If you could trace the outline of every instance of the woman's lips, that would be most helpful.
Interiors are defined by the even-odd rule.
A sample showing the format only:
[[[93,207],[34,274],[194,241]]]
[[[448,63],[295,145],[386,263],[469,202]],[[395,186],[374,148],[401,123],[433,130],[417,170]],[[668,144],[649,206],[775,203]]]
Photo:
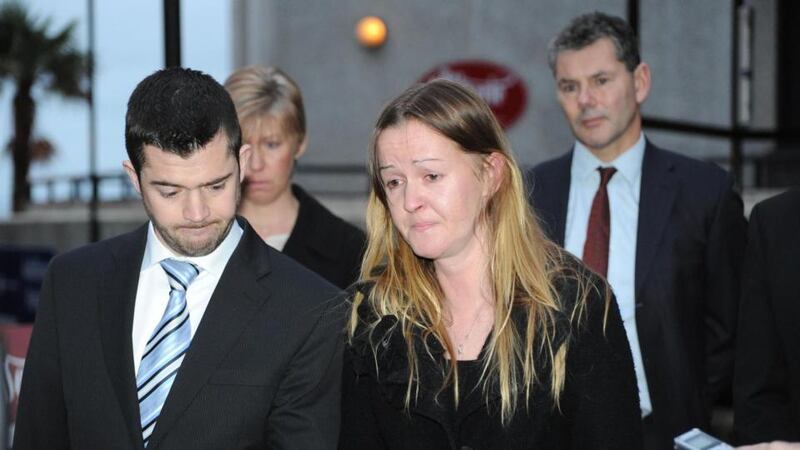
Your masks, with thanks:
[[[435,225],[435,223],[433,222],[420,222],[412,225],[412,229],[416,231],[425,231],[429,229]]]
[[[259,181],[249,180],[245,183],[248,188],[262,189],[265,188],[271,184],[271,182],[269,181]]]

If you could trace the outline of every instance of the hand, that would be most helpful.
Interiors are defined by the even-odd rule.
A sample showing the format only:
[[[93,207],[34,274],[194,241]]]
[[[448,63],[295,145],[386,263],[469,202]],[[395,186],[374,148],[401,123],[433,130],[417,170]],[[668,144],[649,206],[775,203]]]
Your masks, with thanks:
[[[769,443],[763,443],[738,447],[737,446],[737,450],[800,450],[800,443],[792,443],[781,441],[774,441]]]

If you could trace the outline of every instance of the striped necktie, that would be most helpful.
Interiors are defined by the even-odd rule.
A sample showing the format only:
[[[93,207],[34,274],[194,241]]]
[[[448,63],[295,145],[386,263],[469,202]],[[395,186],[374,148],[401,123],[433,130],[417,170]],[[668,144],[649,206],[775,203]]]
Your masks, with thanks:
[[[193,264],[172,259],[165,259],[160,263],[168,278],[170,286],[169,300],[163,316],[147,342],[136,379],[143,439],[146,447],[164,403],[191,342],[191,332],[186,297],[186,291],[200,271]]]

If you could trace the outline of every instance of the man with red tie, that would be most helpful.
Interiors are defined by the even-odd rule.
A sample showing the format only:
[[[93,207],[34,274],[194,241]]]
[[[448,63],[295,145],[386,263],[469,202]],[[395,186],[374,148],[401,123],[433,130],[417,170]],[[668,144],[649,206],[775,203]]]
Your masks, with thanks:
[[[532,204],[543,221],[549,236],[609,280],[617,299],[631,347],[639,389],[646,449],[671,449],[674,437],[694,427],[708,429],[711,404],[730,387],[733,364],[733,336],[739,292],[738,283],[746,230],[740,197],[733,191],[731,178],[720,168],[655,147],[643,134],[640,108],[651,88],[650,68],[640,60],[636,35],[624,20],[597,12],[577,17],[551,42],[547,55],[555,78],[557,97],[577,141],[567,154],[537,166],[528,173]]]

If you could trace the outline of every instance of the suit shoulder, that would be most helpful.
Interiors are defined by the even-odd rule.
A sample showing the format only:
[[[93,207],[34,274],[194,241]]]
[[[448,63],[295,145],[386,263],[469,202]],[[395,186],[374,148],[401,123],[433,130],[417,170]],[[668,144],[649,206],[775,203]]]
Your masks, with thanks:
[[[92,268],[100,268],[107,263],[107,258],[111,257],[113,253],[122,250],[135,248],[137,244],[144,245],[146,234],[146,227],[140,227],[139,229],[114,237],[106,239],[69,250],[54,257],[51,263],[51,268],[56,268],[71,267],[83,271],[92,270]]]
[[[761,201],[753,207],[752,215],[762,217],[777,218],[787,213],[800,210],[800,188],[794,188]]]
[[[762,232],[774,237],[781,236],[778,240],[785,243],[787,237],[796,235],[796,231],[800,225],[800,189],[796,188],[771,197],[760,202],[754,206],[750,216],[750,221],[751,227],[761,228]]]
[[[673,164],[679,172],[681,177],[693,183],[697,183],[707,185],[724,185],[726,186],[730,184],[730,174],[724,169],[715,163],[704,161],[684,155],[668,150],[656,148],[656,151],[661,153],[662,156]]]
[[[556,173],[565,168],[569,169],[571,151],[555,158],[549,159],[534,166],[527,171],[527,176],[534,176],[545,177],[550,174]]]
[[[315,299],[335,297],[341,294],[340,289],[330,283],[316,273],[312,271],[290,257],[271,247],[265,245],[269,254],[271,270],[271,275],[277,278],[281,289],[288,290],[301,295],[305,298]]]
[[[555,186],[559,185],[559,180],[568,179],[571,161],[571,151],[565,154],[556,158],[545,161],[529,169],[525,172],[524,179],[527,193],[531,198],[542,193],[542,189],[551,189]]]

